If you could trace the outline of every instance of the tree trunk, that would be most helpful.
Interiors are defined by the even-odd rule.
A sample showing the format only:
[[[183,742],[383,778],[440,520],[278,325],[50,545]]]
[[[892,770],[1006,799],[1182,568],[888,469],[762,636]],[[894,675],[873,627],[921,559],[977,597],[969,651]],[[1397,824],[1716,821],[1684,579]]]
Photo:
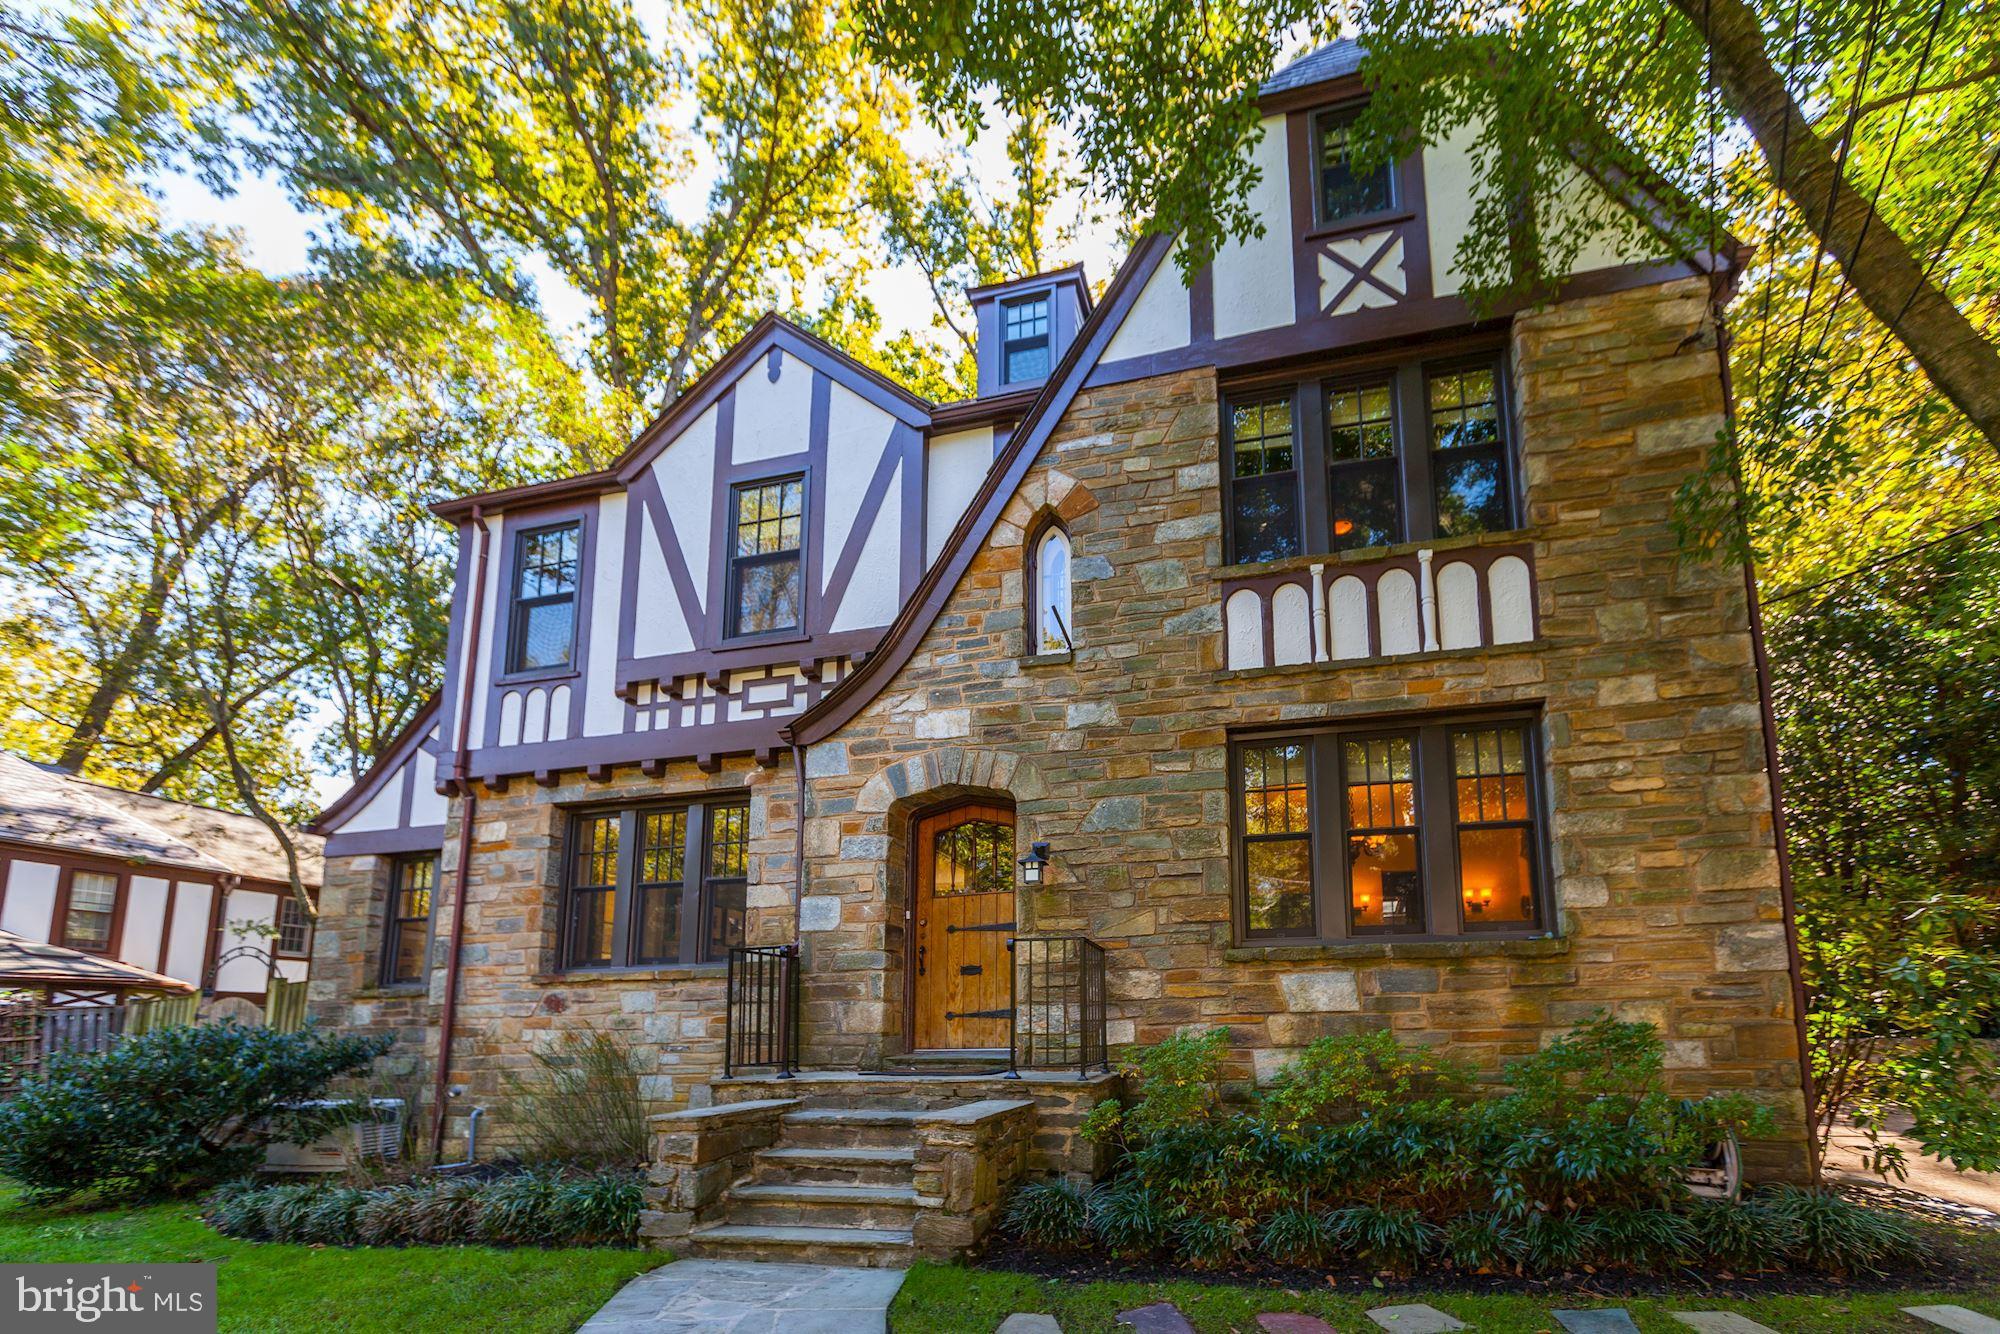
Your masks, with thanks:
[[[2000,452],[2000,354],[1927,276],[1899,234],[1844,177],[1830,149],[1802,113],[1770,59],[1756,15],[1742,0],[1670,0],[1674,7],[1709,38],[1719,85],[1757,139],[1777,182],[1828,253],[1838,261],[1858,297],[1914,357],[1930,381]]]

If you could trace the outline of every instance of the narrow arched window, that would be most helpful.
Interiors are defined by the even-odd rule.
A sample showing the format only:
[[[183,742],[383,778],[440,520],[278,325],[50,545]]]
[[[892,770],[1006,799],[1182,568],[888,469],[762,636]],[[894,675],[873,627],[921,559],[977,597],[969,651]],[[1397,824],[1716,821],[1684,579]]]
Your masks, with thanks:
[[[1052,523],[1040,538],[1034,553],[1034,603],[1032,621],[1036,631],[1034,652],[1040,654],[1065,652],[1073,647],[1071,608],[1071,556],[1069,538],[1060,526]]]

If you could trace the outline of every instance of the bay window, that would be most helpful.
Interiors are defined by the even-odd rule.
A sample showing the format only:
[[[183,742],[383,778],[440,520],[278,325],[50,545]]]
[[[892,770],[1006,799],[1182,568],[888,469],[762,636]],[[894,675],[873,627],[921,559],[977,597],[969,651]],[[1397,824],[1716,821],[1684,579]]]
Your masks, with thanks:
[[[748,804],[737,798],[580,813],[572,817],[566,861],[563,959],[570,968],[686,965],[719,962],[743,939],[748,872]]]
[[[1232,747],[1238,935],[1248,943],[1274,943],[1383,937],[1444,937],[1490,933],[1534,934],[1544,928],[1545,870],[1535,720],[1522,716],[1497,716],[1380,727],[1336,728],[1295,735],[1239,739]]]
[[[1271,383],[1267,378],[1226,394],[1224,454],[1227,559],[1241,564],[1509,530],[1516,523],[1504,368],[1498,349],[1445,359],[1403,359]]]

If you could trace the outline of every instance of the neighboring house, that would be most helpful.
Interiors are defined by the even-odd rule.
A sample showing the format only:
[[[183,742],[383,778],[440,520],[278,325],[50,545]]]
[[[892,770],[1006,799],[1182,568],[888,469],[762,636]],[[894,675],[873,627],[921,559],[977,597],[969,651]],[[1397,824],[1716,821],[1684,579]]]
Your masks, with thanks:
[[[1376,174],[1355,172],[1344,153],[1358,52],[1336,43],[1269,82],[1251,202],[1265,226],[1183,283],[1167,237],[1145,239],[1096,301],[1074,269],[977,290],[979,398],[929,405],[778,319],[765,319],[605,472],[438,505],[462,539],[444,697],[324,827],[330,863],[312,994],[324,1020],[398,1030],[432,1076],[490,1104],[505,1139],[504,1078],[536,1044],[583,1024],[627,1031],[660,1105],[732,1103],[782,1088],[864,1099],[876,1085],[839,1077],[957,1057],[957,1068],[1084,1062],[1187,1026],[1229,1026],[1241,1075],[1263,1079],[1315,1037],[1383,1027],[1496,1067],[1602,1009],[1660,1026],[1676,1091],[1745,1090],[1776,1110],[1782,1135],[1749,1151],[1755,1173],[1798,1176],[1805,1162],[1799,1032],[1743,570],[1680,557],[1673,499],[1724,425],[1716,320],[1738,257],[1669,254],[1637,196],[1546,305],[1474,319],[1453,260],[1471,208],[1469,138],[1449,137]],[[1031,1164],[1088,1171],[1047,1081],[950,1084],[959,1099],[1032,1091],[1042,1109]],[[725,1022],[736,1065],[798,1049],[805,1085],[723,1079]],[[1579,169],[1578,200],[1605,187]]]
[[[307,978],[314,924],[291,894],[285,851],[268,829],[252,817],[97,784],[0,752],[0,931],[114,961],[196,987],[213,998],[237,998],[261,1007],[273,976],[296,982]],[[321,874],[320,838],[294,832],[303,885],[316,896]]]

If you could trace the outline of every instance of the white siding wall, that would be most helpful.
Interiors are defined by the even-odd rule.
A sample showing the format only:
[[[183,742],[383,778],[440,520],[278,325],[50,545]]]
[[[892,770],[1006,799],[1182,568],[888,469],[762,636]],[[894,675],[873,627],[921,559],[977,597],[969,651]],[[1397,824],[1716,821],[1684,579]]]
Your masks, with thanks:
[[[982,483],[994,460],[994,433],[989,426],[973,430],[935,436],[928,442],[925,566],[936,561],[949,534]]]

